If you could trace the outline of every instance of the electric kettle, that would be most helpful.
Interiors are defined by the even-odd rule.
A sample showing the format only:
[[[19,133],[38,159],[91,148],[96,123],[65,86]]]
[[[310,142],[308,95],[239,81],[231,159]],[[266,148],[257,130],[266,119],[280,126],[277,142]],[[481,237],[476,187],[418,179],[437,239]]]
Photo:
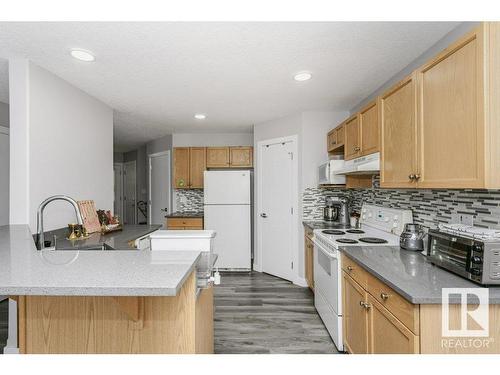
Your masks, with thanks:
[[[404,229],[400,236],[400,247],[405,250],[414,251],[424,251],[424,238],[426,237],[427,233],[421,225],[412,223],[406,223]]]

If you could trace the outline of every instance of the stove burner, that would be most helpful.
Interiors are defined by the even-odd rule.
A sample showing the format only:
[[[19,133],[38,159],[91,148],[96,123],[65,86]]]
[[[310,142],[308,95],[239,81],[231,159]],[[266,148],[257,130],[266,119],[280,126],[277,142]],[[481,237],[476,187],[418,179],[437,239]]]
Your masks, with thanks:
[[[359,242],[353,239],[343,238],[339,238],[341,239],[336,239],[336,241],[340,243],[353,244]]]
[[[380,238],[372,237],[365,237],[363,238],[359,238],[359,241],[367,243],[379,244],[383,243],[387,243],[388,241],[384,239]]]
[[[361,234],[366,233],[362,230],[356,229],[351,229],[346,231],[349,233],[356,234]]]
[[[338,230],[323,230],[322,233],[332,235],[344,235],[345,233],[344,231]]]

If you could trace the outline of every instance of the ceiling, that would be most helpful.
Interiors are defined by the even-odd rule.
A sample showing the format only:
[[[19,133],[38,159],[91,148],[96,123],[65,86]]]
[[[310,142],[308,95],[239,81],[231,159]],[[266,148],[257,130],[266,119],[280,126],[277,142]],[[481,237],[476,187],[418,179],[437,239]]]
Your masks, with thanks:
[[[18,23],[0,22],[0,58],[24,57],[45,68],[99,99],[115,110],[115,145],[122,150],[128,150],[153,139],[175,132],[251,132],[252,125],[306,110],[324,109],[349,110],[459,24],[452,22],[347,22],[199,23],[148,23],[126,22],[83,23],[75,22],[53,23]],[[86,63],[70,58],[69,49],[78,47],[92,51],[97,59],[92,63]],[[7,62],[0,60],[0,101],[8,102]],[[303,70],[312,71],[313,79],[306,82],[294,82],[293,74]],[[194,113],[205,113],[208,117],[202,121],[194,119]]]

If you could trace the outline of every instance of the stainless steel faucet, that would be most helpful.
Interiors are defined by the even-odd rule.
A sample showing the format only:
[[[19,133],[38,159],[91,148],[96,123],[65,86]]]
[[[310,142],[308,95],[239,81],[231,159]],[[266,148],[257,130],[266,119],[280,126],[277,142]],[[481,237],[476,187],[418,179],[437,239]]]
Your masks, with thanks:
[[[62,200],[66,201],[71,204],[74,208],[76,216],[77,222],[78,224],[83,225],[82,216],[80,210],[76,201],[70,197],[63,195],[56,195],[48,198],[41,202],[38,208],[37,215],[37,247],[40,251],[45,248],[44,232],[43,223],[43,213],[46,206],[51,202],[57,200]]]

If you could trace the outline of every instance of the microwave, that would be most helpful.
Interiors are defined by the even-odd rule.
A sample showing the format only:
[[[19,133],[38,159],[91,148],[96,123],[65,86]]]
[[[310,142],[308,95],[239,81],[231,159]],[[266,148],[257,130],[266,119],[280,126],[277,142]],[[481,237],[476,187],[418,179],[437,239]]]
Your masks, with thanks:
[[[340,175],[335,173],[343,169],[345,161],[342,159],[336,159],[334,160],[330,160],[326,163],[320,165],[318,169],[318,177],[319,175],[318,183],[319,185],[342,184],[346,184],[346,178],[344,175]]]

